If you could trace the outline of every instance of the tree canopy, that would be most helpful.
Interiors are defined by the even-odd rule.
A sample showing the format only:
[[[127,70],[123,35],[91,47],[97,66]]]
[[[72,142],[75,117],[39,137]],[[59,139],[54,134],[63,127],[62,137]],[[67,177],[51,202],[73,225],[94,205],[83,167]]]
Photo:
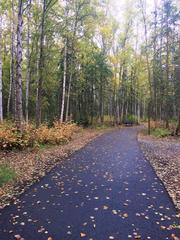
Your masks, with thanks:
[[[37,127],[44,122],[50,124],[55,120],[62,122],[74,120],[73,121],[86,125],[98,122],[102,123],[107,120],[115,124],[120,124],[131,119],[138,121],[149,117],[156,121],[164,121],[168,129],[169,121],[173,119],[177,121],[176,133],[180,132],[180,82],[179,78],[180,60],[180,15],[177,0],[168,0],[154,1],[151,12],[147,6],[146,0],[126,1],[120,15],[112,9],[112,1],[80,0],[2,0],[0,4],[0,120],[11,119],[15,121],[20,130],[23,122],[35,121]]]

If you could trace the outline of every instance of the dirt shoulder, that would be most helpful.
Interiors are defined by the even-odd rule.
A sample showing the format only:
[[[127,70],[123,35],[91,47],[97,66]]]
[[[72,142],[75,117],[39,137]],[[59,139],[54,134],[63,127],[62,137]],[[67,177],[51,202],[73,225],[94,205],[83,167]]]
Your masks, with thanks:
[[[180,180],[180,139],[171,137],[165,138],[156,138],[151,136],[147,136],[142,133],[140,133],[138,137],[142,150],[145,156],[150,162],[155,170],[158,176],[162,181],[174,203],[177,208],[180,209],[180,188],[179,184]]]
[[[35,182],[39,181],[41,178],[61,161],[74,152],[80,149],[97,137],[113,129],[98,130],[94,129],[84,129],[73,135],[71,141],[64,145],[56,146],[46,146],[46,148],[38,150],[31,150],[21,151],[13,152],[15,151],[8,152],[0,151],[0,165],[7,165],[11,168],[15,170],[16,174],[16,180],[7,184],[0,188],[0,209],[10,204],[10,202],[16,199],[16,197],[22,193],[30,186]]]

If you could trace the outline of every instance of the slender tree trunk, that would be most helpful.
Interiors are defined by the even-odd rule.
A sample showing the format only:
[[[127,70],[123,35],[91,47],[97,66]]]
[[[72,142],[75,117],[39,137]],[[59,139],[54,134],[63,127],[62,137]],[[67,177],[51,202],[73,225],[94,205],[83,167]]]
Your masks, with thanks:
[[[63,81],[63,85],[62,98],[61,107],[60,122],[62,123],[64,119],[64,112],[65,102],[66,86],[67,69],[67,38],[65,39],[64,50],[64,70]]]
[[[117,95],[117,104],[116,108],[117,114],[117,125],[121,124],[120,123],[120,113],[119,100]]]
[[[100,90],[100,101],[99,105],[100,119],[100,123],[103,124],[104,120],[104,103],[103,88],[102,78],[101,76]]]
[[[9,91],[7,105],[7,115],[9,118],[10,112],[10,106],[12,95],[12,76],[11,65],[10,68],[10,76]]]
[[[10,69],[11,67],[10,73],[11,71],[11,77],[10,75],[11,80],[10,80],[12,84],[12,109],[14,121],[16,118],[16,83],[15,66],[15,58],[16,54],[15,41],[15,15],[14,4],[14,0],[12,0],[11,4],[12,12],[12,18],[11,35],[11,64]],[[10,106],[7,107],[10,108]],[[9,111],[10,110],[6,111],[9,112]],[[9,103],[10,105],[10,100]]]
[[[169,128],[169,54],[170,56],[169,49],[169,34],[168,30],[169,26],[168,21],[167,19],[167,31],[166,42],[167,40],[166,45],[166,90],[165,88],[166,94],[165,109],[165,114],[166,128]]]
[[[71,86],[73,74],[71,71],[70,76],[68,88],[67,100],[66,111],[66,121],[68,121],[69,113],[69,108],[70,100]]]
[[[148,73],[148,78],[150,94],[150,100],[148,104],[148,131],[150,134],[150,127],[151,129],[150,122],[150,118],[151,112],[150,114],[151,105],[150,107],[151,101],[153,98],[151,83],[151,73],[149,57],[147,49],[148,47],[148,36],[147,27],[146,10],[146,6],[144,6],[143,0],[140,0],[142,14],[143,18],[144,28],[145,39],[146,49],[145,53],[146,55],[146,61]]]
[[[152,134],[151,133],[151,104],[149,101],[148,106],[148,135]]]
[[[27,12],[27,65],[26,82],[26,91],[25,108],[25,113],[26,121],[28,124],[29,118],[29,90],[30,74],[30,14],[31,4],[31,0],[29,0]]]
[[[2,49],[1,51],[2,47],[1,48],[2,44],[2,16],[0,16],[0,122],[4,121],[3,120],[3,110],[2,95]]]
[[[19,0],[18,3],[18,17],[17,36],[17,45],[16,70],[16,125],[18,130],[21,131],[22,131],[23,114],[22,99],[22,40],[23,22],[22,16],[23,12],[23,0]]]
[[[154,107],[154,119],[156,123],[157,119],[157,0],[154,0],[154,8],[155,6],[154,13],[154,30],[153,47],[153,90],[154,104],[152,105],[154,105],[153,109]]]
[[[176,130],[176,134],[177,136],[180,132],[180,42],[179,40],[178,49],[178,50],[176,58],[175,74],[175,88],[176,100],[177,112],[178,122]],[[179,29],[180,31],[180,26]]]
[[[72,71],[74,62],[73,60],[73,56],[71,56],[69,65],[70,65],[71,72],[70,73],[70,78],[68,88],[67,102],[66,107],[66,121],[68,121],[69,111],[70,98],[71,92],[71,88],[73,73],[73,69]],[[80,10],[78,7],[78,11],[76,12],[75,23],[74,21],[73,31],[72,46],[72,51],[73,53],[71,54],[74,54],[74,44],[77,30],[78,18],[79,10]],[[67,12],[66,13],[67,15]]]
[[[44,45],[45,29],[44,31],[45,26],[45,22],[46,4],[46,0],[43,1],[43,6],[41,22],[40,31],[40,53],[38,65],[39,76],[38,77],[37,83],[36,100],[36,127],[38,128],[41,122],[41,117],[42,93],[43,76],[44,74]]]
[[[178,112],[178,122],[176,130],[176,134],[177,136],[180,132],[180,108],[179,106],[177,110]]]
[[[14,59],[16,54],[15,51],[15,39],[14,35],[15,31],[15,24],[14,7],[14,1],[12,0],[11,3],[11,9],[12,17],[10,22],[11,28],[11,51],[10,68],[10,75],[9,92],[7,104],[7,115],[9,118],[11,105],[12,103],[12,110],[11,108],[14,117],[14,121],[16,119],[15,114],[16,104],[16,97],[15,90],[16,92],[15,74],[15,59]]]

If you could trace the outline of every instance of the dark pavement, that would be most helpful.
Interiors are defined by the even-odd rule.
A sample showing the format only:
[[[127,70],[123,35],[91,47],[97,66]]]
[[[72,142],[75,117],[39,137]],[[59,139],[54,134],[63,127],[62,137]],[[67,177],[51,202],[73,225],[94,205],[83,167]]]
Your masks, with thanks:
[[[163,185],[156,175],[149,163],[143,156],[136,139],[138,128],[124,128],[126,129],[117,130],[99,137],[91,143],[81,150],[73,154],[70,158],[63,161],[39,182],[34,185],[22,195],[16,203],[0,211],[0,240],[8,240],[15,239],[14,235],[19,234],[26,240],[47,240],[49,236],[54,240],[76,240],[80,239],[91,240],[104,240],[115,239],[120,240],[137,239],[146,240],[144,239],[161,240],[172,239],[171,234],[178,236],[178,229],[171,229],[171,226],[177,226],[179,220],[175,217],[176,211]]]

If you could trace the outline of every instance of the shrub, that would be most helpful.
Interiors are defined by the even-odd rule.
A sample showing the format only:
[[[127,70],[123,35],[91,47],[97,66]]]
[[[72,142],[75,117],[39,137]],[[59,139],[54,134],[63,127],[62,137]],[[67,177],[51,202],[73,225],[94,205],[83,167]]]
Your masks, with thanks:
[[[0,149],[4,150],[19,149],[21,150],[26,148],[46,144],[52,144],[52,145],[65,143],[71,139],[72,135],[80,129],[76,124],[72,123],[65,123],[61,124],[57,122],[55,122],[53,127],[50,128],[46,125],[42,125],[37,129],[31,124],[27,124],[23,126],[23,131],[22,133],[18,132],[15,126],[11,123],[4,123],[0,125]]]
[[[128,115],[123,121],[124,124],[132,124],[130,125],[134,124],[138,124],[138,118],[134,115]]]
[[[79,128],[76,124],[70,123],[65,123],[61,124],[57,122],[55,122],[54,125],[54,127],[50,128],[47,127],[47,125],[43,125],[41,126],[37,129],[35,134],[37,142],[41,144],[62,144],[70,140],[73,134],[74,133],[79,130]]]
[[[151,135],[155,136],[156,137],[165,137],[171,135],[171,130],[164,128],[156,128],[151,130]]]
[[[5,184],[13,180],[14,178],[15,180],[16,175],[15,171],[11,169],[7,166],[2,165],[1,167],[0,165],[0,187],[1,187]]]
[[[6,122],[0,125],[0,149],[2,150],[7,149],[5,150],[10,150],[14,148],[19,149],[23,149],[29,146],[33,146],[34,140],[35,139],[33,126],[31,125],[24,125],[23,128],[23,133],[20,133],[14,125],[10,122]]]

